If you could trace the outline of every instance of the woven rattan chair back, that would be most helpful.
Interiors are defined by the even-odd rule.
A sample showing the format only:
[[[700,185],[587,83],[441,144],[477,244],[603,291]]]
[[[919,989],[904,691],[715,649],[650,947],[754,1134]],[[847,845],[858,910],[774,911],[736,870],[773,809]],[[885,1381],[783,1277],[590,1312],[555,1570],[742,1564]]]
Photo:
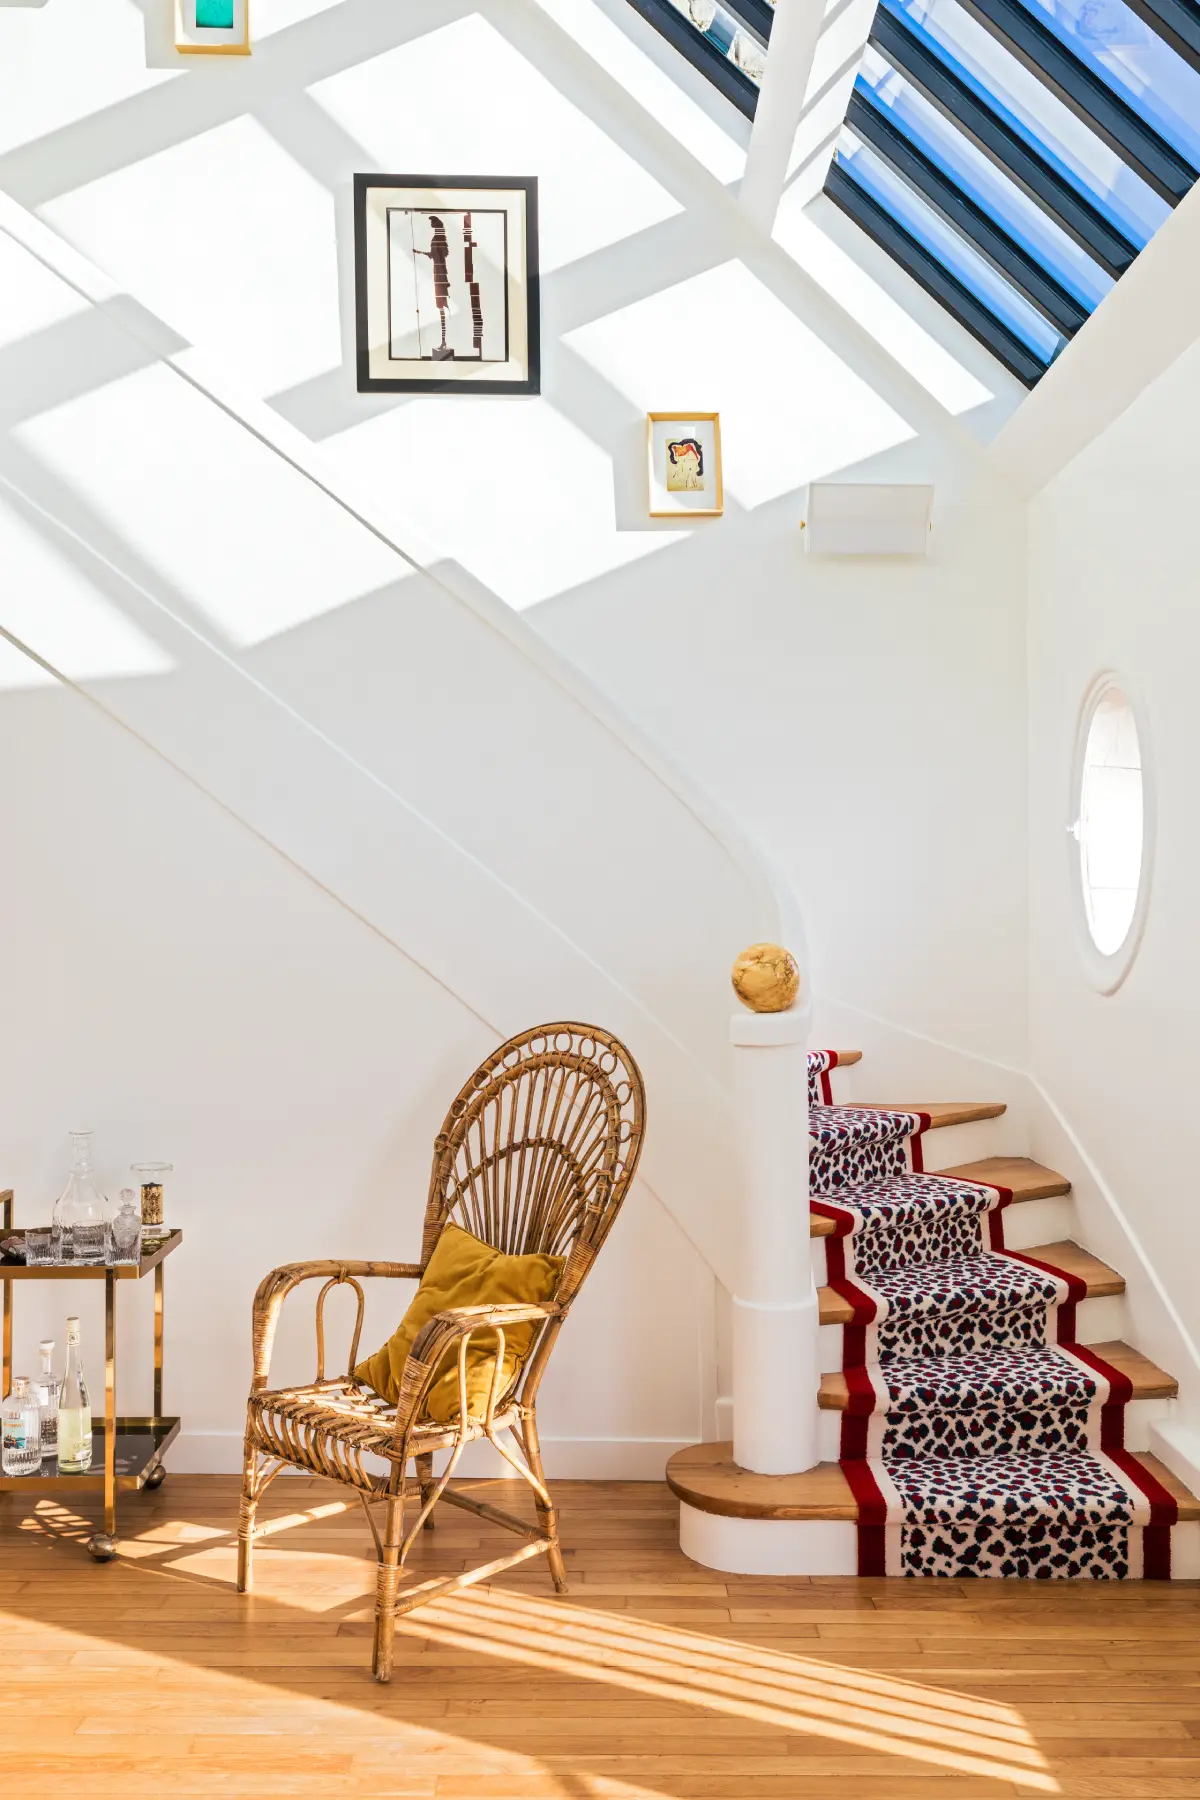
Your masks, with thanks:
[[[593,1027],[559,1022],[529,1030],[507,1041],[482,1063],[454,1100],[435,1145],[421,1260],[426,1264],[446,1224],[452,1221],[495,1248],[509,1254],[544,1253],[567,1257],[555,1299],[562,1308],[571,1302],[616,1217],[636,1167],[644,1128],[644,1087],[638,1067],[619,1040]]]

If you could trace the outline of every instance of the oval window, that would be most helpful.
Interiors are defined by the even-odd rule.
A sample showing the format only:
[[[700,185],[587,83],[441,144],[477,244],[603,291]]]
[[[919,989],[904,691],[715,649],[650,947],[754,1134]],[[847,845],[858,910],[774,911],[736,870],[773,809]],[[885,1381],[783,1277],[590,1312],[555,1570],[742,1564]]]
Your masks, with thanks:
[[[1129,939],[1138,909],[1144,862],[1144,799],[1141,749],[1135,715],[1123,690],[1113,682],[1102,687],[1087,722],[1079,782],[1079,819],[1076,827],[1085,915],[1090,938],[1103,957],[1115,957]]]

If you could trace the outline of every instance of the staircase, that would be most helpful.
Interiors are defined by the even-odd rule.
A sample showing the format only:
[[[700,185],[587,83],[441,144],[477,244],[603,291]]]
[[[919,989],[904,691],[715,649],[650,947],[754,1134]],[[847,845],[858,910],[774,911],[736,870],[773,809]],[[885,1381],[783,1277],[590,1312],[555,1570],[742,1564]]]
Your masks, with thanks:
[[[667,1480],[681,1502],[681,1545],[701,1563],[759,1573],[1119,1578],[1200,1576],[1200,1503],[1146,1447],[1150,1424],[1168,1415],[1177,1381],[1121,1339],[1123,1276],[1070,1239],[1069,1181],[1028,1158],[995,1155],[926,1171],[942,1132],[1002,1115],[999,1104],[835,1105],[830,1077],[859,1054],[815,1051],[808,1053],[811,1245],[819,1316],[819,1464],[801,1474],[765,1476],[737,1466],[730,1443],[693,1445],[670,1460]],[[757,1522],[732,1550],[731,1520]]]

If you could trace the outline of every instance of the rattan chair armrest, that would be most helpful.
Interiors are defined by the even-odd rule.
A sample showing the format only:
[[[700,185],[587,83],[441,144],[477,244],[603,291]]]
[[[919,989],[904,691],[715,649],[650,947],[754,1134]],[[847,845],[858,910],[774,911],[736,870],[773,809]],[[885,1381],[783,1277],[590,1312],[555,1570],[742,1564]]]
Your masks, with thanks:
[[[418,1334],[411,1347],[402,1372],[397,1401],[396,1428],[400,1435],[419,1417],[427,1393],[448,1352],[478,1331],[493,1333],[524,1323],[545,1324],[562,1316],[562,1308],[552,1302],[540,1303],[513,1302],[446,1309],[430,1319]],[[500,1336],[493,1336],[498,1353]]]
[[[260,1283],[253,1302],[252,1327],[254,1368],[252,1392],[260,1392],[266,1387],[275,1332],[282,1305],[288,1294],[306,1280],[319,1279],[334,1283],[376,1277],[420,1280],[423,1270],[419,1264],[386,1261],[344,1260],[316,1260],[282,1265],[269,1272]]]

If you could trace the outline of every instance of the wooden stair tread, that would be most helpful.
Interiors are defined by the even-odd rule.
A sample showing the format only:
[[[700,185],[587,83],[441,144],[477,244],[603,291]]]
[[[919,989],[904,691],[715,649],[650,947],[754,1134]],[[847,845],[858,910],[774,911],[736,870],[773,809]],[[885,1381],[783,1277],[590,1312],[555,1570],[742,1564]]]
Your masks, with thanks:
[[[1159,1368],[1137,1350],[1119,1340],[1112,1340],[1087,1346],[1095,1354],[1115,1367],[1132,1381],[1134,1399],[1173,1398],[1178,1395],[1178,1383],[1175,1378]]]
[[[1087,1286],[1087,1297],[1124,1294],[1126,1285],[1124,1277],[1072,1241],[1064,1241],[1023,1249],[1015,1254],[1046,1262],[1083,1280]]]
[[[1002,1187],[1011,1190],[1014,1204],[1041,1198],[1064,1195],[1070,1192],[1070,1183],[1066,1178],[1028,1158],[992,1156],[969,1163],[929,1172],[952,1179]],[[834,1227],[831,1221],[812,1214],[810,1218],[810,1237],[822,1237],[833,1235]]]
[[[929,1129],[935,1129],[999,1117],[1006,1112],[1006,1103],[978,1102],[879,1102],[855,1101],[851,1103],[858,1110],[881,1110],[891,1112],[926,1114],[930,1122]]]
[[[1134,1349],[1118,1340],[1088,1346],[1095,1353],[1127,1376],[1133,1383],[1133,1399],[1173,1398],[1178,1394],[1178,1382]],[[848,1387],[844,1371],[822,1374],[819,1392],[819,1405],[823,1410],[842,1411],[848,1406]]]
[[[1125,1282],[1123,1277],[1076,1244],[1064,1241],[1023,1250],[1017,1254],[1051,1264],[1069,1274],[1074,1274],[1086,1283],[1088,1298],[1124,1293]],[[828,1286],[818,1289],[819,1320],[822,1325],[840,1325],[852,1322],[854,1315],[852,1305]]]
[[[732,1443],[727,1442],[694,1445],[678,1452],[667,1462],[667,1485],[679,1499],[701,1511],[731,1517],[788,1520],[819,1519],[856,1521],[859,1511],[847,1478],[838,1463],[823,1463],[800,1475],[766,1476],[743,1470],[732,1459]],[[1135,1460],[1170,1492],[1178,1504],[1180,1521],[1200,1519],[1200,1502],[1154,1455],[1138,1453]]]
[[[704,1511],[730,1517],[778,1519],[857,1519],[858,1507],[847,1479],[838,1463],[823,1463],[800,1475],[766,1476],[743,1470],[733,1461],[731,1441],[693,1445],[672,1455],[666,1466],[667,1484],[679,1499]]]
[[[845,1067],[858,1063],[863,1058],[861,1050],[834,1051],[837,1058],[837,1067]]]

